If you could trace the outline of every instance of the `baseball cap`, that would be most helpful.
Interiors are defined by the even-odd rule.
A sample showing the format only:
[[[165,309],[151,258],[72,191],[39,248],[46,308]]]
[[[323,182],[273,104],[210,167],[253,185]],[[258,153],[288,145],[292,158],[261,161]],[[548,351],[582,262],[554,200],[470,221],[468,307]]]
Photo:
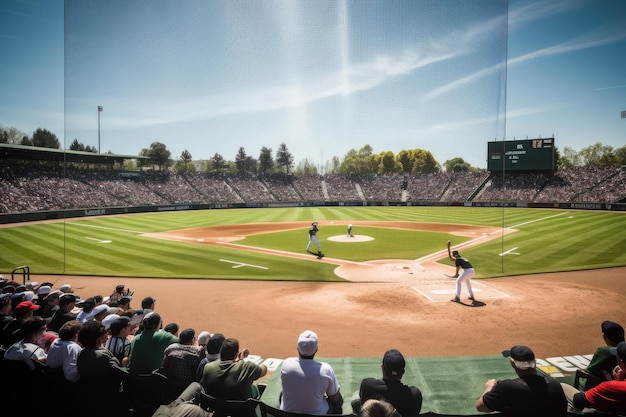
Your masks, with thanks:
[[[143,319],[143,325],[147,328],[152,328],[159,325],[161,322],[161,318],[159,314],[155,312],[149,312]]]
[[[93,311],[93,315],[94,317],[104,312],[107,312],[108,314],[108,305],[104,304],[99,304],[101,305],[96,306]]]
[[[609,348],[612,355],[616,356],[623,361],[626,361],[626,341],[621,341],[623,342],[618,343],[616,347]]]
[[[118,305],[125,305],[129,303],[132,301],[132,297],[130,296],[124,296],[120,298],[118,302]]]
[[[83,310],[88,312],[96,306],[96,302],[95,299],[90,297],[90,298],[85,299],[82,303],[81,302]]]
[[[74,303],[78,301],[78,297],[76,295],[69,293],[65,293],[67,294],[63,294],[60,298],[60,304],[63,305],[69,304],[74,302]]]
[[[452,255],[456,257],[460,256],[460,255],[459,251],[455,250],[453,252],[452,250]]]
[[[65,293],[71,293],[72,289],[71,285],[69,284],[64,284],[58,289],[61,291]]]
[[[11,298],[11,294],[7,293],[3,293],[1,294],[0,295],[0,306],[6,305],[6,304],[10,303]]]
[[[622,326],[612,321],[606,321],[602,322],[601,326],[602,332],[606,336],[613,341],[616,342],[624,341],[624,330]]]
[[[48,294],[52,291],[52,287],[51,286],[43,285],[37,289],[37,294],[38,298],[40,295],[42,299],[43,298],[45,297],[42,297]]]
[[[509,357],[514,363],[516,368],[523,370],[534,368],[536,365],[534,352],[530,348],[526,346],[513,346],[511,349],[503,351],[502,354],[505,357]]]
[[[112,322],[119,318],[120,318],[120,316],[116,314],[110,314],[101,320],[103,321],[101,321],[107,330],[110,329],[111,325]]]
[[[54,290],[48,294],[47,295],[45,298],[45,300],[50,300],[59,299],[62,293],[60,290]]]
[[[125,285],[121,284],[115,287],[115,291],[119,293],[120,293],[125,289]]]
[[[299,353],[304,356],[313,356],[317,352],[318,346],[318,338],[316,333],[310,330],[306,330],[299,335],[297,347]]]
[[[116,335],[120,333],[120,331],[127,327],[130,323],[130,318],[126,316],[119,316],[110,322],[110,326],[109,328],[111,332],[112,335]],[[116,316],[114,315],[110,315],[105,318],[105,320],[109,317]],[[103,323],[104,325],[104,321],[103,319]]]
[[[17,315],[23,315],[29,312],[34,311],[39,309],[39,306],[35,304],[30,301],[21,301],[14,309],[14,313]]]
[[[391,349],[386,351],[383,358],[383,366],[392,376],[396,376],[404,374],[405,364],[405,360],[402,354],[396,349]]]

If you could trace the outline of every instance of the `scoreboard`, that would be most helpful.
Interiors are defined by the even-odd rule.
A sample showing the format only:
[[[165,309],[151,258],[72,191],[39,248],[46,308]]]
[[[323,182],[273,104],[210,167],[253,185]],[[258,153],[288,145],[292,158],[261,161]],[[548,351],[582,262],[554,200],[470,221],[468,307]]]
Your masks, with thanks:
[[[554,138],[547,138],[543,139],[535,139],[488,142],[488,153],[487,170],[492,171],[554,171],[556,166],[555,156],[556,150],[554,143]]]

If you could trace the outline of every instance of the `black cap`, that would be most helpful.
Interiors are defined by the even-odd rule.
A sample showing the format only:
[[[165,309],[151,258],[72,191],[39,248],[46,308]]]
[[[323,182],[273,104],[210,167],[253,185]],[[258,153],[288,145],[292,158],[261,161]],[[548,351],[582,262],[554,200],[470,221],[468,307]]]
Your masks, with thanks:
[[[395,376],[402,376],[404,372],[405,366],[405,360],[402,354],[396,349],[389,349],[384,355],[382,364],[385,369],[390,375]]]
[[[132,297],[130,296],[124,296],[120,298],[118,302],[118,305],[124,305],[130,303],[130,302],[132,299]]]
[[[456,257],[460,257],[460,253],[456,250],[455,249],[452,253],[452,255]]]
[[[59,305],[65,305],[75,302],[73,303],[77,302],[78,299],[76,295],[68,293],[64,294],[60,297]]]
[[[525,346],[513,346],[511,349],[503,351],[502,354],[505,357],[509,357],[514,361],[516,368],[523,370],[533,368],[536,366],[534,353],[529,347]]]
[[[112,335],[116,335],[120,333],[120,331],[127,327],[130,322],[130,318],[126,316],[119,316],[121,317],[117,318],[111,322],[110,326],[110,330]]]
[[[607,337],[613,341],[618,343],[624,341],[624,330],[622,326],[617,323],[610,321],[603,321],[601,325],[602,333]]]

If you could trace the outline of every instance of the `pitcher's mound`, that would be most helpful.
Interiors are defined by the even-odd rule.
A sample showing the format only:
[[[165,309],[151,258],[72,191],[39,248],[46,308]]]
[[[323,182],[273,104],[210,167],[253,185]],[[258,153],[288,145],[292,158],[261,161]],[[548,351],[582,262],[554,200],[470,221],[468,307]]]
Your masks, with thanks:
[[[332,236],[328,238],[328,240],[340,242],[362,242],[374,240],[374,238],[369,236],[359,235],[354,235],[350,237],[346,235],[338,235],[336,236]]]

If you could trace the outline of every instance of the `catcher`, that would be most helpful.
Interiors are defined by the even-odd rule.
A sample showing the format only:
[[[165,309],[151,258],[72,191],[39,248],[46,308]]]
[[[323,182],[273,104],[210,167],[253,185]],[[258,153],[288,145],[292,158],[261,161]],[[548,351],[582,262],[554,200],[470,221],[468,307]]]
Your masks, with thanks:
[[[461,256],[457,250],[451,252],[451,243],[448,239],[447,246],[448,256],[451,261],[455,262],[456,272],[453,278],[456,278],[456,292],[455,297],[450,301],[455,302],[460,302],[461,288],[463,283],[465,283],[467,287],[469,300],[471,300],[473,305],[474,299],[471,283],[471,279],[475,274],[475,270],[469,260]]]

